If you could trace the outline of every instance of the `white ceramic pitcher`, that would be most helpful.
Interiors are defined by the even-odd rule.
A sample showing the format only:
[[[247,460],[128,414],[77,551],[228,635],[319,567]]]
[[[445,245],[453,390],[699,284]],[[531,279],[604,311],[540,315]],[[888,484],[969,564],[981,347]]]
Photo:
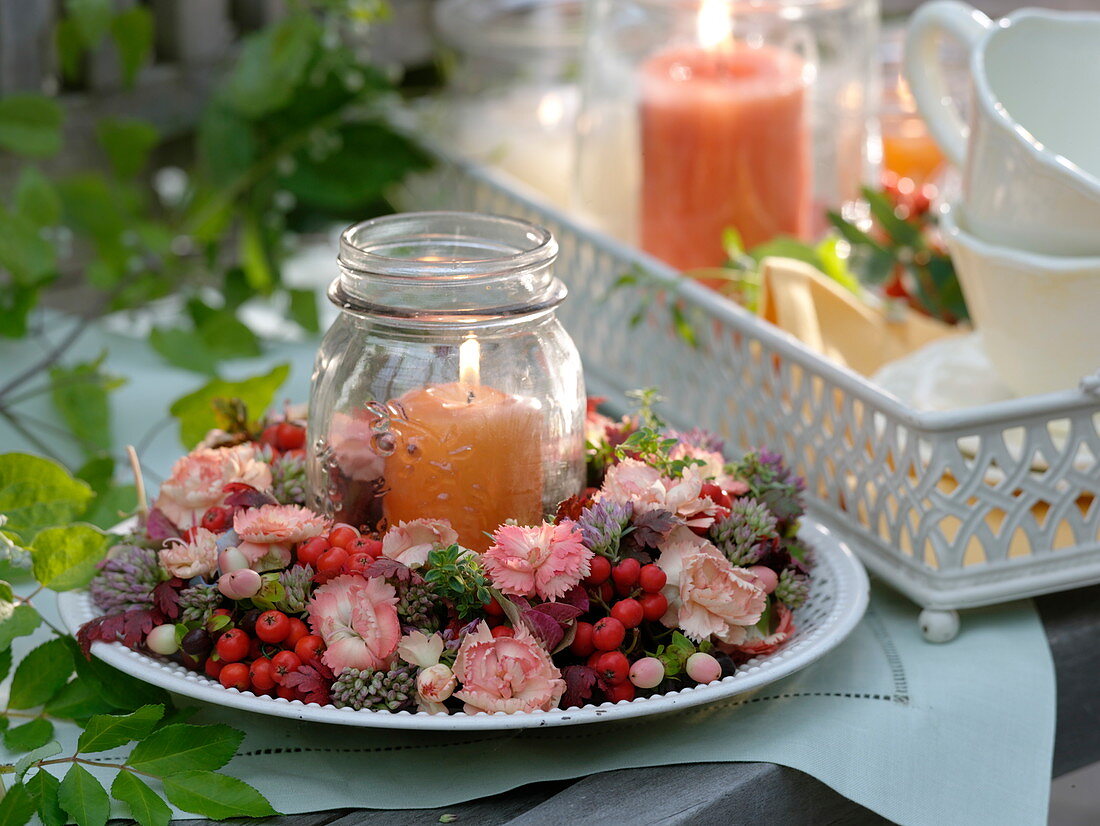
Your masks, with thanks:
[[[999,245],[1049,255],[1085,256],[1100,255],[1100,13],[1058,13],[1026,8],[996,22],[965,3],[939,0],[920,7],[911,20],[907,37],[905,66],[909,85],[932,134],[944,152],[963,172],[963,197],[971,230],[980,238]],[[969,49],[973,96],[969,125],[965,123],[951,103],[936,45],[943,35],[960,41]]]

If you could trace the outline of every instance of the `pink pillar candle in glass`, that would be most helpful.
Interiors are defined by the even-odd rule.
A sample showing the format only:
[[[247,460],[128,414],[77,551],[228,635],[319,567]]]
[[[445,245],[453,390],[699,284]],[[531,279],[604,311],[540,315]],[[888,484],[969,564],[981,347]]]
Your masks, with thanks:
[[[677,46],[658,53],[643,66],[640,115],[642,156],[641,245],[650,253],[679,269],[715,266],[727,259],[722,244],[723,231],[730,226],[739,232],[747,249],[781,234],[809,237],[812,199],[810,138],[806,112],[804,62],[796,53],[770,46],[753,47],[730,38],[714,46]]]

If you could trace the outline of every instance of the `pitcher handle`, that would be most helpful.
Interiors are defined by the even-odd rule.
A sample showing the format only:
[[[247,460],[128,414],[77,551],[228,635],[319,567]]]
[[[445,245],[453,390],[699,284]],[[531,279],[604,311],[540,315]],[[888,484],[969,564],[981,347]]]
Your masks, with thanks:
[[[920,7],[912,17],[907,29],[904,62],[906,79],[920,111],[935,141],[950,161],[960,167],[964,164],[969,129],[956,106],[952,104],[943,66],[937,48],[939,39],[943,34],[959,41],[966,47],[968,56],[972,54],[977,43],[993,23],[988,16],[965,3],[954,0],[936,0]]]

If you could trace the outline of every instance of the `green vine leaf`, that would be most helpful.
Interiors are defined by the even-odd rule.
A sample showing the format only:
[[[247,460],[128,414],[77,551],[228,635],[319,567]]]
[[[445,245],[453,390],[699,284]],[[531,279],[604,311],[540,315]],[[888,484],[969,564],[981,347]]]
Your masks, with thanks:
[[[51,722],[42,718],[37,718],[4,732],[4,745],[9,751],[18,752],[26,752],[43,746],[53,738],[54,728]]]
[[[36,809],[45,826],[65,826],[68,820],[67,816],[60,806],[58,800],[60,781],[45,769],[41,769],[27,781],[25,785],[33,800]]]
[[[7,521],[3,526],[3,531],[16,540],[28,542],[43,528],[70,522],[82,512],[93,495],[91,488],[84,482],[75,479],[60,465],[48,459],[21,453],[0,454],[0,512],[7,516]]]
[[[21,660],[15,671],[10,690],[9,707],[15,709],[25,709],[41,705],[55,695],[68,680],[73,670],[73,661],[67,644],[62,639],[54,639],[33,649]]]
[[[14,767],[16,779],[21,781],[25,775],[33,765],[39,761],[45,760],[56,755],[62,751],[60,743],[55,740],[33,750],[25,755],[16,762]]]
[[[151,151],[159,142],[159,133],[149,122],[134,118],[106,118],[99,121],[96,126],[96,135],[99,143],[106,154],[112,169],[118,178],[127,179],[136,176],[145,166]]]
[[[48,528],[38,533],[30,547],[32,558],[32,570],[36,580],[45,587],[55,591],[65,591],[81,588],[87,585],[95,574],[97,563],[102,560],[110,544],[110,537],[93,526],[77,523],[67,527]]]
[[[62,809],[68,813],[76,822],[78,826],[105,826],[110,813],[110,801],[106,791],[95,777],[82,766],[74,763],[59,784],[58,801]]]
[[[150,10],[144,6],[136,5],[116,14],[110,22],[109,30],[118,52],[124,80],[127,86],[131,86],[139,70],[152,52],[154,40],[154,22]]]
[[[172,811],[147,784],[130,772],[121,770],[115,778],[111,788],[111,796],[128,806],[132,817],[141,826],[167,826],[172,817]]]
[[[196,770],[178,773],[163,779],[165,792],[169,801],[180,809],[214,819],[223,819],[231,817],[264,817],[278,814],[258,791],[239,779],[206,771]]]
[[[86,680],[78,678],[67,683],[45,704],[44,711],[50,716],[65,719],[82,720],[93,715],[113,712],[118,709],[97,692],[95,685]]]
[[[74,23],[83,43],[87,49],[96,49],[109,28],[111,18],[113,14],[113,5],[111,0],[66,0],[65,9],[68,16]]]
[[[11,643],[15,638],[28,635],[34,632],[41,623],[41,617],[33,606],[24,604],[16,605],[0,596],[0,650],[9,650],[9,658]],[[10,585],[2,583],[7,589],[10,594]],[[7,666],[10,668],[10,658]]]
[[[280,108],[289,101],[317,48],[321,28],[310,15],[294,14],[274,26],[245,38],[239,58],[223,90],[223,100],[236,111],[249,118],[257,118]]]
[[[39,227],[54,226],[61,220],[61,202],[57,191],[47,178],[35,166],[26,166],[20,173],[15,190],[15,205],[19,214]]]
[[[26,157],[41,158],[52,156],[60,150],[62,142],[61,130],[63,115],[60,105],[55,101],[42,95],[30,94],[17,94],[0,98],[0,148],[4,148]]]
[[[262,413],[271,405],[279,388],[285,383],[290,371],[290,364],[280,364],[265,374],[235,382],[217,379],[178,399],[170,407],[170,413],[179,420],[181,441],[188,449],[200,441],[210,429],[218,425],[215,400],[239,398],[249,410]]]
[[[221,768],[232,758],[244,737],[244,733],[224,725],[207,725],[173,724],[160,729],[136,745],[126,764],[145,773],[161,777],[179,772],[194,770],[215,770]]]
[[[29,822],[35,811],[34,801],[23,783],[18,783],[9,788],[0,803],[0,826],[20,826]]]
[[[162,718],[165,710],[164,705],[146,705],[129,714],[123,715],[96,715],[89,719],[78,741],[78,751],[88,753],[107,751],[116,748],[134,740],[140,740],[148,735]]]
[[[86,453],[92,455],[112,447],[111,420],[109,393],[125,384],[126,380],[109,374],[102,369],[106,355],[105,351],[94,360],[75,364],[71,366],[53,366],[49,372],[51,383],[51,399],[55,409],[75,436],[79,439]]]
[[[83,684],[92,695],[97,695],[107,708],[98,708],[83,715],[72,715],[77,717],[113,711],[132,711],[144,705],[160,705],[171,709],[170,695],[162,689],[123,673],[95,658],[86,659],[73,638],[67,636],[66,641],[73,653],[78,679],[69,685]]]

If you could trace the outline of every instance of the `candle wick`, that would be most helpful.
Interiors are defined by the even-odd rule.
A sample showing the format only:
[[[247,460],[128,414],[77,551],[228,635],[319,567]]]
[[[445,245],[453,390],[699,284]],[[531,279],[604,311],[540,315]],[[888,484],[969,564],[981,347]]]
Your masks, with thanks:
[[[468,390],[467,397],[467,405],[472,404],[475,398],[475,394],[473,390]]]

